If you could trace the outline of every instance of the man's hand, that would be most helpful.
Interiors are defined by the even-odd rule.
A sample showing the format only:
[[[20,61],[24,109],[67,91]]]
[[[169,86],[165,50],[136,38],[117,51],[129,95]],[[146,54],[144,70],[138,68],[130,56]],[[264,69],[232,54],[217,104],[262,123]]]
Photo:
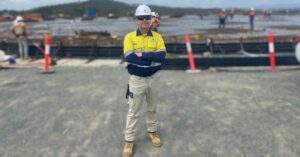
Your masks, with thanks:
[[[135,51],[135,53],[138,57],[142,57],[142,52],[140,51]]]

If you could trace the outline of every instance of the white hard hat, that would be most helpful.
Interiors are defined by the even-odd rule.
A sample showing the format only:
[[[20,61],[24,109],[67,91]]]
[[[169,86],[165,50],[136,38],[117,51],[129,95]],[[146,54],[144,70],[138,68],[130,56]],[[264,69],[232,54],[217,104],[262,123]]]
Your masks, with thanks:
[[[250,10],[254,10],[254,8],[250,8]]]
[[[17,16],[15,21],[18,22],[23,21],[24,20],[22,16]]]
[[[156,17],[156,13],[154,12],[152,12],[152,16],[155,17]]]
[[[136,16],[150,15],[151,17],[152,14],[151,9],[146,5],[139,5],[136,10],[135,15]]]
[[[225,10],[227,9],[222,9],[223,12],[227,11]]]
[[[157,12],[156,12],[152,12],[152,17],[157,17],[158,19],[159,15]]]

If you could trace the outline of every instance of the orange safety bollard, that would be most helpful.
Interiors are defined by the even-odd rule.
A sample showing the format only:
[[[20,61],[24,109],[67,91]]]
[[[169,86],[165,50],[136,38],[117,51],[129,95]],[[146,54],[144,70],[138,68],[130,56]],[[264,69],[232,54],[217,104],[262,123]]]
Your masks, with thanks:
[[[187,49],[187,53],[189,61],[190,69],[186,71],[188,72],[195,73],[200,72],[200,70],[197,70],[196,67],[193,55],[192,48],[189,35],[187,34],[185,34],[185,40]]]
[[[275,52],[274,44],[274,40],[273,33],[271,32],[269,32],[269,34],[268,38],[269,44],[268,43],[269,47],[269,55],[270,65],[270,69],[271,71],[275,71],[276,67]]]
[[[51,38],[49,34],[47,33],[46,33],[44,41],[45,45],[44,58],[44,71],[40,72],[43,74],[50,74],[55,72],[53,70],[49,70],[49,66],[50,54]]]

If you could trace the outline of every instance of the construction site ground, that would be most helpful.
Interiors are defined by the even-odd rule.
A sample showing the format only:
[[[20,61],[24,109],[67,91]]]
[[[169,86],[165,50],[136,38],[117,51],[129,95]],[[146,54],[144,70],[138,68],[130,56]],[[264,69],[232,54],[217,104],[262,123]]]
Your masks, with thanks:
[[[296,69],[292,70],[279,70],[271,73],[266,66],[257,70],[208,70],[193,74],[182,71],[162,71],[160,79],[157,83],[159,130],[163,143],[162,148],[154,148],[148,140],[146,125],[146,109],[144,104],[137,131],[133,157],[193,157],[197,156],[210,157],[300,157],[300,71]],[[57,67],[50,67],[56,72],[48,75],[40,75],[42,64],[37,63],[27,67],[7,68],[0,68],[0,157],[112,157],[121,156],[124,143],[124,129],[128,108],[125,97],[126,88],[129,77],[124,66],[119,65],[119,60],[98,60],[86,65],[84,60],[60,60]]]

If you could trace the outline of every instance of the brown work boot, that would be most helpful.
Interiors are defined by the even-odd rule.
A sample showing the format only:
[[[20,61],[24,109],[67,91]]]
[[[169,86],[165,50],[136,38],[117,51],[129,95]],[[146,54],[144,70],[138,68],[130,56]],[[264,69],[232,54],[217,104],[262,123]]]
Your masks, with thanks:
[[[124,148],[123,151],[123,157],[131,157],[133,152],[133,144],[135,143],[131,142],[125,142]]]
[[[160,138],[157,133],[158,132],[152,132],[154,133],[149,133],[149,137],[152,144],[156,147],[160,147],[161,146],[161,142]]]

